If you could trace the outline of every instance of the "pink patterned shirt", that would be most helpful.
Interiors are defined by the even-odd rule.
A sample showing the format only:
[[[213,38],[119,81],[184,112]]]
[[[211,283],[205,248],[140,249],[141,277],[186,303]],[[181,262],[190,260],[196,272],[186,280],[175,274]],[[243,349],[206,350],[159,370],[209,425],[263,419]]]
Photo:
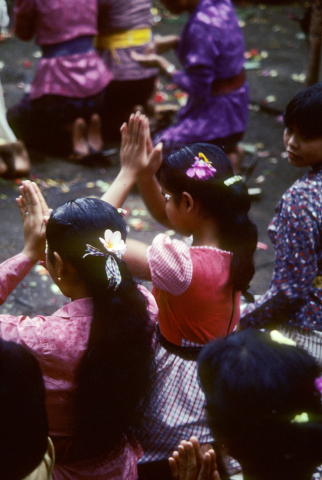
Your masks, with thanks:
[[[15,15],[15,31],[18,37],[24,40],[30,40],[34,35],[38,45],[51,45],[84,36],[93,36],[97,34],[97,0],[52,0],[45,2],[41,0],[17,0],[14,11]],[[95,50],[89,52],[53,58],[40,58],[36,74],[31,86],[30,98],[35,99],[47,94],[60,95],[70,97],[85,98],[96,94],[103,90],[113,77]]]
[[[72,435],[74,426],[73,411],[73,393],[75,389],[75,373],[86,350],[93,313],[93,307],[91,298],[84,298],[67,304],[50,316],[37,316],[33,318],[22,316],[16,317],[8,314],[0,315],[0,337],[8,341],[13,341],[24,346],[37,357],[44,376],[46,391],[46,402],[49,424],[50,435],[55,444],[55,436],[67,437]],[[140,455],[140,451],[134,451],[128,444],[120,456],[111,461],[100,462],[96,465],[93,461],[79,462],[70,466],[64,466],[56,465],[54,472],[54,480],[86,480],[90,479],[101,480],[108,478],[115,480],[136,480],[137,476],[136,462]],[[34,264],[24,254],[19,254],[0,264],[0,305],[5,302],[7,297],[28,273]],[[143,287],[139,287],[148,298],[150,318],[155,322],[157,314],[157,309],[153,296]]]

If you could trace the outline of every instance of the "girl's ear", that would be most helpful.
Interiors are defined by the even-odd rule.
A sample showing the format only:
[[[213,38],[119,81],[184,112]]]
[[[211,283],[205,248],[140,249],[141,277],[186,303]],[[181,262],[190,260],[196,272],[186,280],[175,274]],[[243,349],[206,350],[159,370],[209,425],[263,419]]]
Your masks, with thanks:
[[[187,192],[183,192],[182,195],[182,200],[184,203],[186,210],[187,213],[190,213],[193,209],[195,206],[195,202],[192,196]]]
[[[59,254],[60,253],[54,252],[55,262],[55,266],[54,264],[56,271],[57,277],[59,277],[61,278],[63,274],[64,266],[65,266],[63,260]]]

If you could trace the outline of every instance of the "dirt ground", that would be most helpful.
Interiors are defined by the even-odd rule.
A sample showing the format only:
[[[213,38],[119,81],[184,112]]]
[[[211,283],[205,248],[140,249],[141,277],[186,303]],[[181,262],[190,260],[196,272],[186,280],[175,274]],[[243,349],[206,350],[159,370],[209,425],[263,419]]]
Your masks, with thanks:
[[[245,147],[259,156],[257,167],[247,182],[249,187],[260,187],[262,192],[259,198],[252,203],[251,215],[259,230],[259,240],[262,244],[256,254],[256,273],[251,285],[251,291],[255,294],[264,293],[271,277],[275,253],[265,231],[274,213],[274,207],[285,190],[304,172],[289,165],[283,154],[284,150],[282,139],[283,127],[281,115],[288,101],[304,87],[303,82],[308,50],[306,41],[298,22],[291,20],[292,16],[302,16],[303,4],[293,4],[268,6],[257,4],[235,5],[244,34],[247,54],[247,77],[250,85],[251,97],[248,128],[244,138]],[[32,166],[31,178],[39,183],[50,207],[54,208],[68,199],[92,195],[100,196],[119,171],[119,158],[116,154],[106,165],[81,166],[72,164],[63,159],[45,156],[36,151],[30,151]],[[34,73],[39,56],[39,49],[34,42],[22,42],[15,38],[9,38],[0,42],[0,77],[3,85],[7,107],[16,103],[22,96]],[[35,267],[8,299],[0,309],[0,313],[9,312],[15,315],[21,314],[30,315],[37,313],[49,314],[67,301],[59,292],[44,269]],[[12,181],[0,179],[0,231],[1,239],[0,262],[21,251],[23,244],[23,239],[20,215],[15,201],[20,180]],[[137,192],[133,191],[125,204],[130,213],[127,220],[130,225],[130,235],[149,244],[157,233],[164,230],[148,214]],[[155,34],[179,33],[185,18],[164,17],[159,10],[154,10]],[[175,62],[175,57],[171,53],[170,58]]]

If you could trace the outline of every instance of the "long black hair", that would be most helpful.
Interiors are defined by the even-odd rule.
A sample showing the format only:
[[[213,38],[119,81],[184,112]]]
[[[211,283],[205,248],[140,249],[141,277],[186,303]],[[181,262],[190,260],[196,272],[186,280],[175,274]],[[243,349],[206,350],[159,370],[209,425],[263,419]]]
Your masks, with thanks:
[[[219,227],[221,248],[234,253],[231,265],[231,278],[235,289],[246,293],[249,283],[253,276],[255,271],[253,260],[253,256],[256,249],[257,239],[257,229],[247,215],[250,208],[250,201],[246,187],[241,180],[227,186],[224,181],[234,176],[232,164],[226,155],[219,147],[208,144],[198,143],[183,148],[172,154],[164,160],[158,173],[159,182],[170,192],[174,194],[174,199],[179,201],[183,191],[190,193],[194,200],[198,200],[202,205],[205,213],[211,216]],[[199,153],[204,154],[215,169],[214,176],[206,180],[201,180],[189,177],[185,172],[191,167]]]
[[[303,90],[296,94],[292,100],[288,104],[284,113],[284,123],[287,128],[291,128],[295,126],[298,128],[301,134],[308,138],[322,137],[322,82],[318,82]]]
[[[138,289],[125,263],[114,256],[123,279],[117,289],[110,288],[105,269],[106,257],[90,256],[83,257],[86,252],[86,244],[104,250],[99,240],[107,229],[120,232],[123,240],[126,240],[126,224],[117,210],[106,202],[93,198],[80,198],[65,203],[52,213],[47,226],[47,236],[49,260],[54,262],[53,252],[58,252],[61,257],[72,266],[86,286],[93,300],[94,311],[87,348],[78,370],[76,379],[77,385],[75,397],[76,425],[73,454],[82,458],[89,458],[118,451],[127,439],[134,442],[143,428],[145,415],[149,405],[155,369],[152,341],[154,328],[150,321],[146,308],[146,299]]]
[[[42,373],[36,357],[29,351],[21,345],[0,339],[0,465],[1,478],[8,480],[20,480],[30,474],[41,462],[48,446],[48,425],[45,400],[45,388]]]
[[[322,440],[321,396],[315,385],[315,380],[320,374],[320,368],[314,357],[300,348],[272,341],[268,334],[252,329],[248,329],[241,332],[234,333],[221,340],[211,342],[203,350],[198,359],[198,373],[206,398],[206,406],[208,423],[217,441],[226,446],[228,453],[238,460],[242,466],[246,465],[255,473],[254,478],[311,478],[305,476],[316,466],[322,463],[321,439]],[[309,421],[304,423],[294,422],[294,418],[304,412],[308,413]],[[296,475],[292,476],[292,468]]]

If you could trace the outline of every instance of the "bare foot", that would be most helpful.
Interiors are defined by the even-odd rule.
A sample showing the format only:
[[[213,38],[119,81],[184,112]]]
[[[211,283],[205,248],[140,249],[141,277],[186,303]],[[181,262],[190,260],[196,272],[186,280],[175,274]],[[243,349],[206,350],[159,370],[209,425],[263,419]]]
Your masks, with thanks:
[[[71,135],[72,139],[72,144],[73,152],[69,159],[78,159],[89,154],[89,147],[87,141],[87,124],[83,118],[77,118],[74,123],[72,127],[72,131]]]
[[[28,153],[22,141],[18,141],[11,143],[5,144],[0,146],[0,154],[2,162],[5,164],[6,169],[7,170],[3,171],[3,164],[0,168],[0,175],[4,175],[10,177],[15,177],[28,176],[30,172],[30,163]]]
[[[244,156],[244,151],[241,147],[236,145],[235,149],[228,154],[227,155],[233,165],[234,170],[236,174],[240,174],[242,170],[242,163]]]
[[[28,176],[30,172],[30,162],[28,153],[23,142],[19,141],[18,141],[14,144],[15,148],[14,155],[14,169],[18,177],[23,176]]]
[[[103,148],[103,140],[101,132],[101,120],[99,115],[97,114],[93,114],[90,119],[88,130],[88,143],[91,148],[94,152],[100,152]]]

